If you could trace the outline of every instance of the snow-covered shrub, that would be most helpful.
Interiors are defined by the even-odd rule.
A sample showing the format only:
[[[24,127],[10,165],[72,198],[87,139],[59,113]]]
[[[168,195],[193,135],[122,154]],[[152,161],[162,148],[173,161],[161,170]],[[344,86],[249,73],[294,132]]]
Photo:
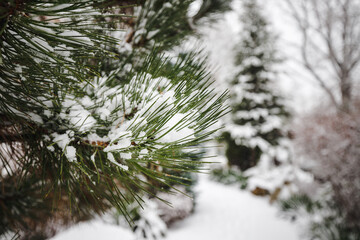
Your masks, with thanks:
[[[135,223],[135,225],[134,232],[137,240],[147,239],[150,240],[154,240],[161,239],[165,236],[167,228],[166,225],[159,216],[159,215],[156,202],[152,200],[147,200],[144,206],[139,211],[139,218]]]
[[[185,218],[191,214],[194,208],[194,194],[187,192],[185,186],[176,186],[178,191],[169,193],[161,192],[157,195],[158,199],[154,199],[157,205],[157,208],[159,213],[159,217],[164,221],[167,226],[170,226],[176,222]]]
[[[360,229],[360,130],[360,110],[355,110],[349,113],[328,112],[319,110],[302,119],[302,123],[296,128],[296,144],[299,154],[309,162],[310,169],[317,179],[322,182],[330,182],[333,193],[333,199],[344,217],[344,219],[350,227]],[[356,106],[360,106],[357,102]]]
[[[186,187],[181,185],[175,185],[175,191],[163,192],[159,192],[156,197],[148,198],[143,198],[144,200],[141,207],[135,201],[128,205],[127,210],[130,214],[131,219],[133,220],[132,229],[137,240],[157,240],[166,238],[168,227],[190,215],[193,211],[194,207],[194,200],[193,198],[194,194],[187,191]],[[122,226],[123,227],[128,228],[129,226],[124,215],[117,211],[109,212],[109,215],[108,223]]]
[[[241,189],[245,189],[247,185],[247,177],[244,176],[242,171],[237,168],[238,167],[225,167],[223,168],[216,168],[211,171],[211,177],[214,181],[215,180],[224,184],[239,184]]]
[[[344,216],[340,208],[333,200],[331,187],[325,185],[321,187],[315,195],[311,196],[304,194],[299,194],[291,196],[290,198],[281,202],[280,206],[286,217],[290,218],[291,220],[296,221],[303,233],[302,233],[306,239],[317,240],[356,240],[360,239],[360,229],[349,226],[345,220],[344,222]]]
[[[266,162],[262,162],[255,167],[248,170],[244,173],[244,176],[248,177],[248,184],[247,189],[251,191],[253,194],[262,196],[269,195],[271,203],[277,200],[289,198],[290,196],[299,192],[302,184],[312,182],[312,176],[305,172],[296,165],[292,163],[288,163],[278,166],[274,166],[262,164]]]

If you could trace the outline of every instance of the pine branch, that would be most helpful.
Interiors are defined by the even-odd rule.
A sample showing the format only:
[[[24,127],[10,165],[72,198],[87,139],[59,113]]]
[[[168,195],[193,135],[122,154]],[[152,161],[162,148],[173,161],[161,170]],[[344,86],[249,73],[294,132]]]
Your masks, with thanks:
[[[0,223],[6,223],[4,231],[21,229],[21,235],[26,235],[28,228],[21,221],[24,216],[31,220],[33,212],[31,202],[38,200],[39,205],[57,209],[54,214],[63,215],[74,221],[91,217],[94,212],[99,213],[113,206],[128,217],[127,206],[134,198],[139,204],[144,193],[152,195],[164,188],[168,189],[186,180],[177,172],[196,172],[201,165],[188,157],[184,150],[209,140],[214,130],[207,130],[227,111],[223,106],[227,94],[216,95],[210,87],[210,80],[203,64],[191,54],[175,62],[160,56],[155,49],[147,58],[143,51],[136,52],[132,49],[122,55],[117,51],[119,40],[114,37],[114,32],[105,31],[113,24],[119,28],[118,22],[107,22],[105,18],[121,20],[125,15],[115,9],[116,3],[85,1],[61,4],[56,1],[46,2],[34,0],[20,3],[10,1],[5,4],[7,22],[0,38],[2,62],[0,66],[0,113],[5,124],[0,124],[2,148],[12,147],[14,154],[9,150],[0,148],[1,174],[0,185],[11,179],[17,183],[12,190],[15,196],[30,194],[29,201],[22,205],[23,214],[11,214],[17,203],[7,200],[4,209],[5,215],[0,215]],[[174,6],[181,7],[181,15],[186,12],[188,1]],[[43,211],[45,222],[52,220],[51,211]],[[148,29],[158,28],[154,18]],[[168,47],[179,39],[175,37],[167,42]],[[164,11],[159,20],[169,19]],[[177,13],[175,8],[166,10]],[[137,64],[127,67],[132,61]],[[6,224],[9,220],[14,222],[10,225]],[[32,191],[34,186],[41,188]],[[72,214],[65,212],[69,208]]]

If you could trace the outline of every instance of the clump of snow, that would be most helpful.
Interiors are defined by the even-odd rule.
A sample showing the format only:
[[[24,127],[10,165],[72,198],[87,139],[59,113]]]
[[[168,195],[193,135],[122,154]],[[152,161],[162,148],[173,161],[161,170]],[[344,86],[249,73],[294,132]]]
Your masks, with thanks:
[[[69,97],[65,98],[62,104],[63,106],[60,116],[61,117],[65,119],[68,119],[72,125],[80,131],[85,132],[92,128],[96,122],[96,120],[92,117],[90,112],[81,105],[81,99],[80,101],[76,100],[75,96],[67,96]]]
[[[147,39],[151,39],[158,33],[159,33],[160,30],[153,30],[155,31],[151,31],[147,33]]]
[[[21,66],[17,64],[15,68],[15,72],[18,73],[22,73],[22,66]]]
[[[254,137],[248,140],[248,144],[251,148],[255,149],[253,148],[259,147],[262,151],[267,152],[269,151],[270,146],[269,142],[260,137]]]
[[[47,146],[47,149],[52,152],[56,151],[54,150],[56,149],[52,146]]]
[[[85,138],[84,136],[84,140],[86,140],[90,142],[109,142],[110,140],[111,139],[107,136],[100,137],[100,136],[95,133],[92,133],[88,134]]]
[[[65,155],[70,162],[72,162],[76,160],[76,148],[72,146],[69,146],[70,142],[72,141],[74,136],[74,132],[70,130],[63,134],[54,133],[50,135],[54,138],[53,139],[52,141],[58,145],[64,152]],[[53,147],[52,146],[48,146],[48,150],[53,151]]]
[[[54,133],[52,134],[53,140],[60,148],[64,150],[68,144],[69,144],[72,139],[74,132],[70,130],[69,129],[66,133],[62,134]]]
[[[232,138],[237,139],[246,138],[250,138],[254,136],[256,132],[254,128],[250,125],[249,124],[245,125],[242,125],[230,124],[226,126],[226,130],[230,132]]]
[[[142,149],[140,152],[141,155],[139,156],[144,155],[148,154],[148,150],[146,149]]]
[[[29,112],[27,113],[31,120],[37,123],[42,124],[43,124],[43,120],[42,119],[40,115],[39,117],[39,115],[32,112]]]
[[[184,118],[185,120],[185,114],[177,113],[168,121],[166,123],[163,128],[165,132],[161,132],[161,134],[165,134],[159,138],[158,141],[162,143],[176,142],[185,139],[189,139],[194,138],[194,130],[189,128],[190,127],[184,127],[180,128],[176,126],[179,124]]]
[[[54,50],[48,43],[45,39],[39,37],[35,37],[30,40],[35,43],[38,46],[44,49],[45,51],[54,52]]]
[[[55,52],[64,57],[70,57],[71,53],[71,49],[72,50],[74,49],[71,47],[66,46],[65,44],[61,44],[55,47]]]
[[[121,158],[124,159],[131,159],[132,158],[131,153],[120,153]],[[146,150],[145,148],[144,150]]]
[[[103,151],[106,152],[116,151],[126,149],[130,147],[131,145],[131,139],[130,141],[129,137],[124,137],[120,139],[119,139],[115,142],[114,143],[107,146]]]
[[[72,146],[67,146],[65,150],[65,154],[67,158],[70,162],[76,161],[76,148]]]
[[[125,165],[117,162],[115,159],[114,155],[110,152],[108,152],[107,155],[108,160],[112,163],[118,166],[122,169],[126,171],[128,170],[128,166]]]

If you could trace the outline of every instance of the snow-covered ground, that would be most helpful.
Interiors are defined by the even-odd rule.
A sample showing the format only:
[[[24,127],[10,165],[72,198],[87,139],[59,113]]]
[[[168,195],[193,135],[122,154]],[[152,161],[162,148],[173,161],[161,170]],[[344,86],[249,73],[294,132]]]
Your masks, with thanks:
[[[133,240],[133,234],[129,229],[125,229],[115,225],[111,225],[104,222],[100,220],[94,220],[94,221],[82,223],[74,226],[67,230],[55,236],[52,240],[75,240],[79,239],[90,240],[115,240],[119,239],[124,240]]]
[[[198,195],[194,214],[182,221],[177,223],[169,229],[165,238],[167,240],[228,240],[262,240],[266,239],[281,240],[299,240],[298,230],[295,225],[282,218],[277,207],[269,204],[267,199],[255,196],[234,186],[226,186],[209,180],[206,175],[201,175],[196,190]],[[98,240],[112,240],[116,239],[127,240],[134,240],[134,236],[130,230],[118,226],[107,224],[100,220],[96,220],[91,222],[79,224],[57,235],[51,240],[70,240],[75,239]]]
[[[178,224],[175,228],[171,229],[168,234],[168,240],[198,239],[217,240],[262,240],[266,239],[287,240],[294,240],[299,239],[295,226],[285,220],[280,218],[279,212],[275,206],[271,206],[266,199],[257,197],[246,191],[242,191],[237,187],[227,186],[208,180],[208,178],[203,176],[200,180],[197,190],[198,190],[197,206],[194,214]]]

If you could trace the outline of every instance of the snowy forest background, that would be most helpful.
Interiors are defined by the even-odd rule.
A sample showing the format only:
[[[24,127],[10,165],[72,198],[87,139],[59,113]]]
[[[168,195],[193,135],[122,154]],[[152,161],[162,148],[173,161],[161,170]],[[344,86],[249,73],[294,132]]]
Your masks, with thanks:
[[[0,137],[1,142],[0,239],[122,239],[126,240],[157,239],[206,239],[210,240],[305,239],[360,240],[360,156],[358,79],[360,55],[360,2],[353,0],[223,0],[151,1],[122,1],[110,6],[113,13],[91,12],[92,3],[82,6],[100,27],[125,29],[110,32],[111,39],[105,39],[71,24],[81,10],[52,2],[45,9],[55,15],[67,11],[71,12],[68,28],[79,32],[59,32],[53,25],[36,25],[41,37],[28,40],[25,33],[38,34],[19,24],[24,29],[15,34],[17,24],[11,25],[11,18],[0,18],[1,73]],[[66,70],[58,70],[55,79],[62,79],[58,97],[53,87],[49,96],[40,91],[30,101],[19,101],[12,93],[22,92],[11,84],[12,77],[29,82],[28,89],[35,89],[40,86],[29,81],[32,75],[30,66],[39,66],[45,75],[54,73],[45,71],[54,61]],[[27,45],[42,52],[34,57],[34,63],[21,65],[24,56],[10,60]],[[14,133],[27,133],[24,129],[38,132],[39,147],[28,143],[35,137],[14,140]],[[19,12],[23,3],[10,1],[0,5],[0,10],[13,6]],[[47,41],[46,33],[62,36],[63,44]],[[38,163],[42,174],[32,173],[28,184],[21,183]],[[48,159],[63,159],[46,170],[42,169]],[[40,10],[38,22],[47,21]],[[30,164],[26,157],[42,160]],[[117,20],[117,15],[126,14],[128,18]],[[55,124],[54,131],[43,131],[42,125],[51,130]],[[95,80],[76,81],[91,76]],[[80,51],[89,51],[82,59]],[[105,178],[110,175],[112,179],[109,184]],[[48,182],[60,183],[56,187]],[[94,64],[100,69],[90,69]],[[31,9],[30,15],[38,13]]]

